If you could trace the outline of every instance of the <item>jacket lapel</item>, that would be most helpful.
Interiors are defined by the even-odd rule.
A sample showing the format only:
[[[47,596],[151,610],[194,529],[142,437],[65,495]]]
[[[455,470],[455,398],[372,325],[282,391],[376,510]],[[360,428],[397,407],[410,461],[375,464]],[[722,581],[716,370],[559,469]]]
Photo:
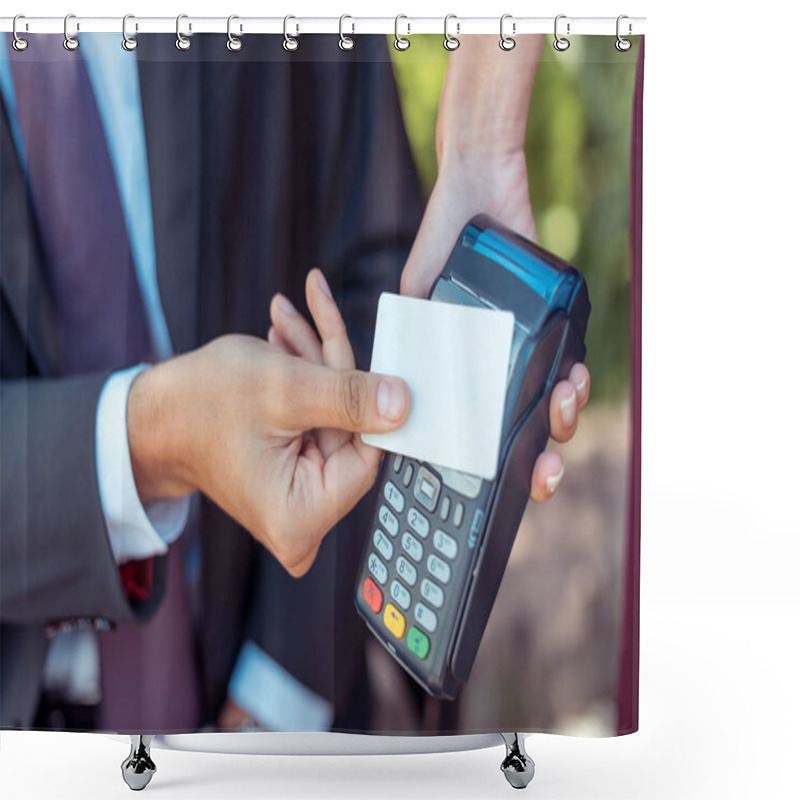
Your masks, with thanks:
[[[172,35],[150,35],[138,50],[145,57],[138,60],[138,67],[153,214],[157,273],[161,299],[175,354],[184,352],[196,346],[197,273],[200,255],[201,169],[201,63],[195,56],[197,48],[177,53]]]
[[[53,302],[46,283],[34,214],[31,209],[26,183],[21,164],[12,136],[5,103],[0,101],[0,285],[28,349],[37,373],[45,376],[55,374],[57,361]]]
[[[159,288],[174,351],[178,353],[192,348],[196,342],[197,271],[200,254],[200,166],[201,64],[187,52],[180,54],[182,63],[173,59],[174,37],[153,35],[147,41],[147,60],[138,60],[140,88],[146,140]],[[53,304],[47,287],[34,218],[31,212],[25,179],[11,133],[5,105],[0,102],[0,282],[11,310],[23,334],[38,372],[46,376],[55,372],[58,359],[55,341]]]

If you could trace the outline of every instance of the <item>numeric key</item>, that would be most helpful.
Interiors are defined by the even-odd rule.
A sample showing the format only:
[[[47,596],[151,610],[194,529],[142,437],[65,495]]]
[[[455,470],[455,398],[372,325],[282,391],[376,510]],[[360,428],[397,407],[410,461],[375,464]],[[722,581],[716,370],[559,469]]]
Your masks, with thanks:
[[[380,584],[385,584],[388,577],[388,570],[386,566],[375,553],[371,553],[368,560],[368,568],[372,574]]]
[[[391,585],[390,590],[391,598],[404,610],[408,610],[411,604],[411,594],[399,581],[394,580]]]
[[[396,562],[396,569],[397,573],[408,585],[412,587],[416,584],[417,578],[417,570],[409,560],[402,556],[400,556]]]
[[[414,610],[414,620],[431,633],[435,631],[438,623],[438,619],[436,613],[421,603],[417,603]]]
[[[428,536],[430,529],[430,523],[426,517],[419,511],[415,508],[411,507],[408,512],[407,517],[408,524],[417,535],[424,539]]]
[[[391,536],[396,536],[399,530],[399,522],[397,518],[385,505],[381,505],[379,511],[378,516],[381,523]]]
[[[417,562],[421,562],[423,555],[423,545],[408,532],[404,532],[402,539],[402,549]]]
[[[384,488],[384,495],[387,501],[397,513],[401,513],[403,511],[405,504],[405,499],[403,495],[400,491],[391,481],[387,481]]]
[[[431,553],[428,558],[427,563],[427,568],[431,575],[437,579],[440,583],[445,584],[449,582],[451,575],[451,569],[450,565]]]
[[[391,559],[393,554],[393,545],[387,536],[381,530],[375,530],[373,540],[375,546],[378,551],[383,557],[387,561]]]
[[[433,540],[435,549],[451,560],[456,557],[458,550],[458,545],[456,540],[438,528],[434,533]]]
[[[421,581],[420,590],[423,597],[429,603],[437,608],[441,608],[444,602],[444,594],[443,590],[429,579],[426,578]]]

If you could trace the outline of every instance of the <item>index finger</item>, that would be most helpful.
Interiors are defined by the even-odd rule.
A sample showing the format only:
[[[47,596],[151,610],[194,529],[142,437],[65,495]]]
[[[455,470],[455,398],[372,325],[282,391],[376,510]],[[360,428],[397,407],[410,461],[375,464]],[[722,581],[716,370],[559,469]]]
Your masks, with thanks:
[[[355,360],[344,322],[323,273],[315,268],[309,272],[306,282],[306,292],[308,305],[317,328],[322,344],[323,360],[326,365],[335,369],[355,369]]]

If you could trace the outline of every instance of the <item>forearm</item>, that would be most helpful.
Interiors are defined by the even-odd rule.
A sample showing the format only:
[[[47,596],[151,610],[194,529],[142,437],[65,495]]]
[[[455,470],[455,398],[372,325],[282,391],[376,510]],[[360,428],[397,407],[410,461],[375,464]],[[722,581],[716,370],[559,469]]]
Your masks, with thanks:
[[[502,51],[495,36],[464,36],[460,47],[450,54],[437,121],[437,153],[439,172],[423,220],[402,276],[400,293],[424,298],[445,264],[452,243],[468,220],[477,213],[487,213],[528,238],[535,238],[535,227],[531,210],[524,143],[531,96],[543,37],[538,35],[519,36],[514,50]]]
[[[467,156],[471,158],[500,158],[520,151],[524,144],[531,95],[543,39],[539,34],[517,37],[516,47],[510,51],[500,49],[497,36],[466,36],[462,38],[460,47],[451,53],[443,87],[436,132],[437,153],[440,169],[447,166],[450,160],[461,161]]]

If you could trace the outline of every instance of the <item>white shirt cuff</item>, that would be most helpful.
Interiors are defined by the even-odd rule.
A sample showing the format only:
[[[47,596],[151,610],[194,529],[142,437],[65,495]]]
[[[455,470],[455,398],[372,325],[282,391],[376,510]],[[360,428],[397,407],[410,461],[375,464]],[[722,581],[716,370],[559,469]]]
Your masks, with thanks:
[[[144,363],[134,367],[111,374],[104,385],[98,400],[96,416],[96,465],[100,499],[112,550],[117,565],[135,559],[142,559],[166,553],[169,544],[176,540],[185,527],[189,515],[190,497],[152,501],[145,508],[140,501],[133,474],[128,443],[127,420],[127,401],[130,387],[135,377],[148,367]]]
[[[251,715],[259,724],[275,731],[328,731],[333,721],[333,708],[331,703],[308,688],[251,640],[245,640],[228,684],[228,693],[232,700]]]

